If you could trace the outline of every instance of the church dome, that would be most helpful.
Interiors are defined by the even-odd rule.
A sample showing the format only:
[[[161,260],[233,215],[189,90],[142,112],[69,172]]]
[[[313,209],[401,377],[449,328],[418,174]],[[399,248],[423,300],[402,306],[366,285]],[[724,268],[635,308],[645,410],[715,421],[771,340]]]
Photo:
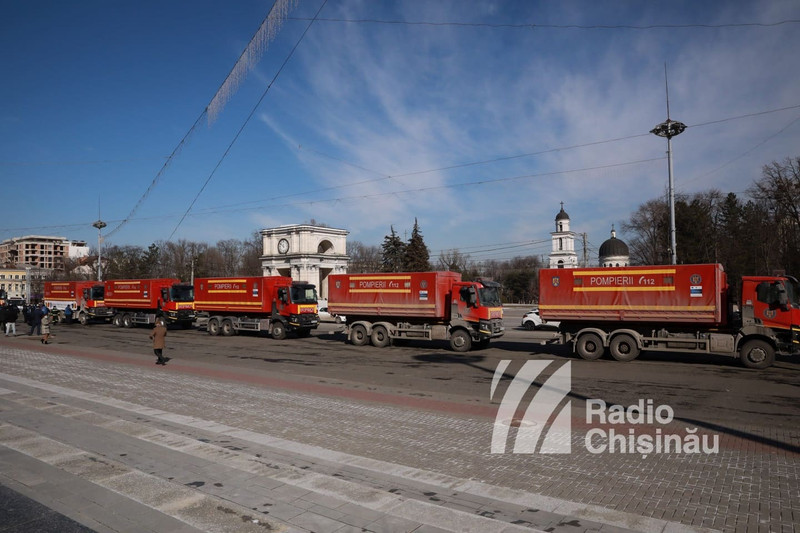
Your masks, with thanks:
[[[568,220],[570,219],[568,214],[564,211],[563,206],[563,202],[561,208],[560,212],[556,215],[555,221],[557,222],[563,220]]]
[[[621,240],[616,238],[616,233],[612,225],[611,238],[602,243],[599,250],[599,256],[602,264],[603,258],[614,257],[625,257],[629,256],[629,247]]]

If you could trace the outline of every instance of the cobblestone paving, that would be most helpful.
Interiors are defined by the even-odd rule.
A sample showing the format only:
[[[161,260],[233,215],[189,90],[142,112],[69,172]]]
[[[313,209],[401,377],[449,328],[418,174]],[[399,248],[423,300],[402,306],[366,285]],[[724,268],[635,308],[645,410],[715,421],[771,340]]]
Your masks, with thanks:
[[[548,513],[547,498],[604,508],[644,518],[727,531],[800,531],[800,428],[736,427],[723,432],[707,428],[701,429],[703,436],[719,436],[718,453],[595,454],[587,451],[585,443],[586,428],[576,423],[572,436],[572,453],[566,455],[489,453],[494,420],[345,400],[189,375],[176,364],[167,368],[107,363],[31,350],[1,347],[4,374],[155,409],[154,414],[165,412],[176,418],[170,421],[158,414],[162,423],[179,423],[182,417],[224,425],[225,432],[208,434],[208,444],[221,448],[253,446],[247,439],[239,442],[228,433],[242,430],[247,435],[266,435],[280,443],[295,443],[376,461],[362,466],[363,476],[356,470],[340,473],[341,478],[406,496],[411,500],[431,502],[445,494],[453,480],[470,481],[485,489],[503,491],[503,501],[515,504],[506,509],[483,508],[483,512],[518,524],[560,530],[570,527],[558,517],[571,514],[562,506],[549,520],[533,517],[537,512]],[[431,490],[420,492],[416,486],[403,487],[402,479],[410,479],[420,471],[428,474],[415,482],[430,484]],[[474,510],[477,504],[460,502],[456,496],[446,503]],[[663,430],[685,433],[687,425],[676,422]],[[324,475],[336,476],[336,467],[322,468]],[[531,509],[532,495],[545,504]],[[397,480],[373,477],[381,471]],[[275,463],[292,466],[291,457]],[[511,427],[510,443],[517,430]],[[628,426],[617,430],[627,435]]]

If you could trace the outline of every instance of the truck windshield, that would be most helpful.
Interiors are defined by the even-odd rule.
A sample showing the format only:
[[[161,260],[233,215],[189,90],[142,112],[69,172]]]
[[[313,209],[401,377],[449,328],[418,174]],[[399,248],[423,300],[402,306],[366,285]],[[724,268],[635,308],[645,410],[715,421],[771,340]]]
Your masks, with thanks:
[[[91,300],[104,300],[104,286],[95,286],[90,289],[89,295]]]
[[[317,294],[314,285],[291,285],[291,302],[298,304],[317,304]]]
[[[785,285],[787,292],[788,301],[795,307],[800,306],[800,285],[796,279],[790,278],[786,280]]]
[[[486,287],[478,289],[480,304],[485,307],[498,307],[502,305],[501,302],[499,288],[497,287]]]
[[[189,285],[173,285],[170,290],[170,297],[171,301],[176,302],[194,302],[194,295],[193,286]]]

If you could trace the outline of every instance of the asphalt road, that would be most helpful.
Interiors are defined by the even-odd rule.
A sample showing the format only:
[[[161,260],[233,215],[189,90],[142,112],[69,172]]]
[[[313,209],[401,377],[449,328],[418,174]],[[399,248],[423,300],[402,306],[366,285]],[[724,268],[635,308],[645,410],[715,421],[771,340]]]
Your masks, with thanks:
[[[200,330],[169,329],[166,356],[185,361],[223,363],[233,368],[257,368],[286,378],[347,388],[375,391],[481,406],[497,406],[500,400],[490,398],[493,375],[502,360],[511,360],[502,379],[510,381],[526,360],[554,360],[542,378],[567,361],[571,361],[573,411],[583,411],[585,399],[602,399],[608,404],[630,405],[651,398],[654,405],[669,404],[677,418],[723,432],[727,424],[746,424],[761,427],[800,427],[800,361],[780,357],[774,366],[765,370],[746,370],[736,358],[683,354],[644,353],[635,361],[622,363],[609,359],[582,361],[566,347],[546,343],[552,333],[526,330],[519,326],[526,308],[505,308],[506,334],[485,349],[462,354],[450,351],[446,342],[412,342],[386,348],[358,347],[345,342],[341,326],[325,323],[308,338],[288,338],[282,341],[253,334],[244,334],[231,337],[213,337]],[[54,325],[52,342],[65,347],[89,347],[138,352],[153,359],[147,328],[124,329],[105,324],[77,325]]]

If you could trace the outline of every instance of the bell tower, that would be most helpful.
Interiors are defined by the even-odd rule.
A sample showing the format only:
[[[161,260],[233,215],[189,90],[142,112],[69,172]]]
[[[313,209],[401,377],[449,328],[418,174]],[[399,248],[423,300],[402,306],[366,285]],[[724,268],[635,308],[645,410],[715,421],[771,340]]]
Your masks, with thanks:
[[[556,231],[551,232],[552,246],[552,250],[549,259],[549,268],[576,268],[578,265],[578,259],[575,250],[575,238],[576,234],[570,230],[570,220],[569,216],[564,210],[564,203],[561,201],[561,208],[555,219]]]

